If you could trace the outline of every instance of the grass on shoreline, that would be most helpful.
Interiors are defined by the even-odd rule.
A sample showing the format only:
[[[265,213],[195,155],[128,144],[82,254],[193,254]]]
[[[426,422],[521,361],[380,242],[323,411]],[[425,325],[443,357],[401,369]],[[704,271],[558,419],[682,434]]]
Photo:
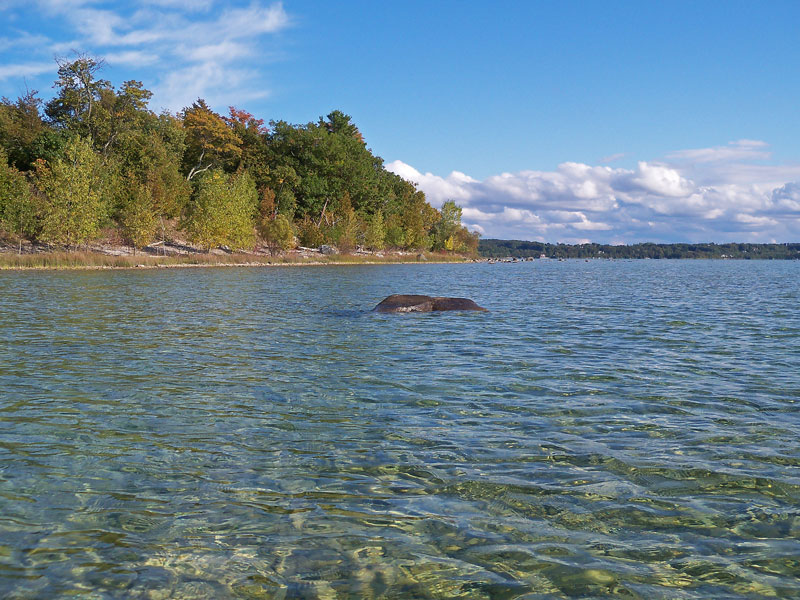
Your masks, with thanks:
[[[424,261],[415,254],[388,254],[381,256],[366,254],[340,255],[324,255],[304,256],[293,254],[270,256],[242,253],[234,253],[222,255],[198,253],[185,255],[159,256],[146,254],[117,256],[88,251],[55,251],[50,252],[26,254],[0,253],[0,270],[61,269],[116,269],[139,268],[180,267],[262,266],[338,265],[379,264],[463,262],[470,260],[462,256],[426,253]]]

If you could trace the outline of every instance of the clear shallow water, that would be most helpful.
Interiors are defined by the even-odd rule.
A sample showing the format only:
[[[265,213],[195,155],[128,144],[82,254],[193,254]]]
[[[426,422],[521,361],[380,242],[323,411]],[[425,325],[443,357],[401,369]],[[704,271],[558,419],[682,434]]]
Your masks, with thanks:
[[[800,264],[783,262],[602,261],[540,261],[524,264],[23,273],[0,273],[0,597],[7,598],[440,598],[740,598],[800,598]],[[492,312],[381,316],[368,310],[395,291],[472,297]]]

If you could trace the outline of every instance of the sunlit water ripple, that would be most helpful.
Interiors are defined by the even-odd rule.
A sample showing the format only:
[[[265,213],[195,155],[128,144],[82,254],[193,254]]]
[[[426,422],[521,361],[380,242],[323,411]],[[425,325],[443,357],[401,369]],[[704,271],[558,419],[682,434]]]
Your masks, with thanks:
[[[620,596],[634,598],[800,598],[800,262],[539,261],[525,264],[0,273],[0,598],[87,598],[547,598]],[[380,299],[395,291],[471,297],[492,312],[389,316],[369,312]]]

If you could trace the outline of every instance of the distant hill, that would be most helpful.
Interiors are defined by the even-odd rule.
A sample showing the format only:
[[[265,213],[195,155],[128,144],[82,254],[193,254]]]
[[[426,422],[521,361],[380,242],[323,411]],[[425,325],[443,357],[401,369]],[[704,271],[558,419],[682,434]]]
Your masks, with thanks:
[[[479,243],[479,254],[486,258],[516,257],[521,258],[533,257],[538,258],[543,255],[548,258],[561,258],[672,259],[800,259],[800,243],[768,244],[734,243],[717,244],[713,243],[701,243],[693,244],[685,243],[665,244],[645,243],[630,245],[609,245],[592,243],[575,245],[514,240],[482,239]]]

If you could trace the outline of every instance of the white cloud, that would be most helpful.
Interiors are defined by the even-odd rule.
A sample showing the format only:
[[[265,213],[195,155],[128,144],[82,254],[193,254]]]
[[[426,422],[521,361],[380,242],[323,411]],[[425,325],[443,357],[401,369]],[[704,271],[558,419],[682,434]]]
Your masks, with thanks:
[[[56,65],[52,62],[29,62],[27,63],[0,65],[0,80],[16,77],[16,78],[39,75],[39,74],[56,71]]]
[[[683,197],[692,191],[692,183],[684,178],[674,169],[661,165],[655,165],[644,162],[638,162],[638,174],[631,179],[633,183],[639,186],[645,191],[661,196],[674,197]]]
[[[463,207],[462,220],[471,229],[479,227],[484,236],[578,243],[589,235],[594,242],[631,243],[641,241],[787,241],[800,239],[800,181],[800,165],[754,165],[740,159],[745,153],[730,153],[731,158],[686,165],[641,160],[633,170],[575,163],[563,163],[553,171],[522,171],[491,176],[481,181],[458,171],[444,177],[420,171],[400,161],[387,163],[388,169],[418,184],[434,206],[440,206],[445,200],[453,199]],[[735,148],[758,149],[758,154],[750,153],[747,160],[758,160],[769,150],[764,142],[741,140]],[[687,150],[669,156],[687,156]],[[782,176],[789,176],[780,183],[774,183]]]
[[[141,66],[154,64],[159,61],[159,56],[155,54],[142,51],[133,50],[106,54],[105,59],[108,64],[112,66],[121,65],[126,65]]]
[[[618,161],[628,155],[625,153],[617,153],[610,155],[606,156],[597,161],[602,164],[607,164]]]
[[[280,2],[279,2],[267,7],[261,6],[255,2],[245,9],[229,9],[223,13],[217,24],[221,29],[221,34],[227,38],[244,38],[269,33],[274,33],[286,27],[289,23],[289,19]]]
[[[430,173],[421,173],[412,167],[398,160],[386,165],[387,169],[408,180],[417,183],[426,193],[435,207],[440,207],[445,200],[452,199],[457,201],[466,200],[469,194],[467,190],[469,185],[479,182],[458,171],[452,172],[448,177],[442,178]]]
[[[288,27],[290,19],[281,2],[255,0],[242,7],[209,0],[186,3],[176,0],[147,0],[132,4],[111,4],[94,0],[34,0],[40,14],[59,21],[60,39],[48,41],[47,53],[66,54],[68,58],[73,49],[106,58],[108,66],[148,67],[147,85],[154,91],[153,109],[165,108],[176,111],[202,96],[214,107],[216,99],[221,99],[221,107],[227,106],[233,97],[237,102],[267,96],[269,92],[263,74],[264,56],[269,53],[268,37]],[[47,69],[30,64],[24,73],[20,65],[0,66],[0,71],[6,78],[26,74],[56,71],[51,61]],[[7,38],[0,38],[0,49],[7,43]]]
[[[743,139],[730,142],[725,146],[707,148],[683,150],[668,154],[666,158],[698,162],[711,162],[762,159],[769,159],[771,155],[766,149],[769,145],[764,141]]]
[[[209,10],[213,4],[212,0],[192,0],[191,2],[187,2],[187,0],[143,0],[143,4],[156,6],[164,8],[175,8],[187,11],[201,12]]]
[[[241,43],[230,40],[225,40],[219,43],[196,46],[183,46],[178,50],[186,59],[198,62],[216,62],[218,61],[228,63],[236,59],[251,55],[253,52],[253,48]]]
[[[46,46],[51,41],[46,36],[39,34],[32,34],[24,31],[19,33],[16,37],[10,37],[6,36],[0,37],[0,51],[4,51],[10,49],[25,49],[33,47],[37,47]]]

